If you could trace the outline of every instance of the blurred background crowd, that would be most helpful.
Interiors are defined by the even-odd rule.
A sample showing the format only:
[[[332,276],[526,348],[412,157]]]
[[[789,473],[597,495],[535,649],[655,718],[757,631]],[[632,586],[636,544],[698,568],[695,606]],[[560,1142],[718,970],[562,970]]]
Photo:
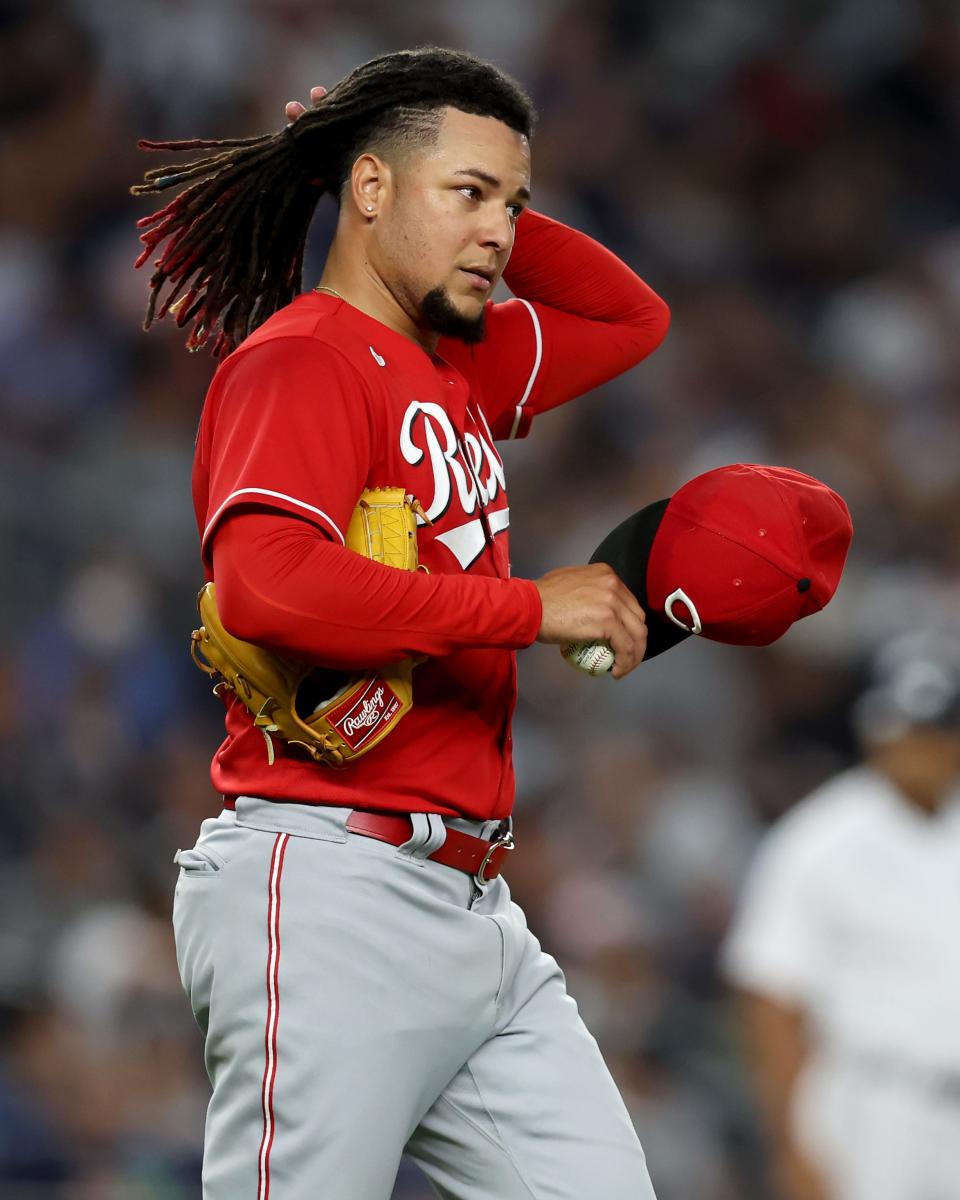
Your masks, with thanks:
[[[169,917],[177,848],[193,846],[200,820],[219,811],[207,764],[222,735],[222,710],[186,653],[201,577],[189,484],[194,435],[213,360],[184,352],[180,330],[140,331],[148,278],[134,270],[137,218],[156,207],[131,200],[127,188],[161,159],[136,150],[137,137],[244,136],[281,127],[284,102],[382,52],[433,41],[490,57],[529,88],[542,115],[533,150],[534,206],[594,235],[623,257],[670,303],[674,322],[664,347],[629,376],[537,422],[529,441],[504,447],[511,498],[514,573],[530,577],[586,558],[613,523],[707,468],[735,461],[787,464],[825,480],[849,501],[856,533],[837,599],[771,648],[743,650],[691,640],[618,683],[576,675],[548,646],[523,652],[516,730],[518,847],[507,878],[545,947],[555,955],[625,1094],[662,1200],[769,1200],[775,1189],[717,956],[754,846],[778,815],[858,756],[848,717],[871,652],[901,630],[955,626],[960,608],[960,18],[954,5],[905,0],[682,0],[446,0],[62,0],[0,0],[0,562],[8,587],[0,597],[0,1198],[85,1200],[197,1198],[207,1086],[198,1034],[177,976]],[[304,284],[317,280],[334,213],[320,208]],[[428,1185],[404,1164],[396,1197],[424,1200]]]

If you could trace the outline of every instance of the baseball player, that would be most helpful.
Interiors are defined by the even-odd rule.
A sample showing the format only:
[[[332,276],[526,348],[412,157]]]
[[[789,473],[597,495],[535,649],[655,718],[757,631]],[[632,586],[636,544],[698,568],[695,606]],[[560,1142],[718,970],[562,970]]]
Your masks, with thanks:
[[[149,172],[139,193],[177,188],[174,201],[142,222],[145,259],[159,249],[146,324],[172,310],[181,325],[192,322],[188,345],[223,357],[206,397],[196,445],[193,491],[205,571],[230,634],[280,655],[354,673],[414,659],[412,707],[387,738],[340,770],[273,736],[234,692],[223,690],[227,737],[212,760],[212,780],[225,802],[192,849],[179,852],[174,922],[180,974],[202,1032],[212,1092],[205,1134],[203,1194],[208,1200],[386,1200],[405,1148],[443,1195],[454,1199],[649,1200],[653,1193],[641,1147],[614,1084],[552,958],[542,952],[498,872],[512,845],[511,716],[515,699],[515,651],[536,641],[608,640],[621,678],[643,659],[646,631],[640,604],[606,564],[561,568],[536,581],[510,577],[509,508],[497,439],[526,436],[534,417],[630,369],[660,344],[668,325],[668,308],[626,265],[591,239],[529,209],[533,107],[519,86],[491,65],[466,54],[430,49],[388,55],[359,67],[280,134],[228,142],[141,143],[149,148],[209,150],[206,159]],[[399,571],[344,548],[357,500],[370,488],[400,488],[417,500],[419,571]],[[316,201],[327,192],[339,201],[339,222],[319,285],[299,295],[303,246]],[[352,737],[385,719],[374,698],[349,720]],[[495,305],[489,297],[502,275],[517,298]]]
[[[726,974],[742,991],[745,1029],[784,1200],[953,1200],[960,1192],[960,1034],[956,1017],[960,986],[960,657],[949,639],[913,633],[888,645],[878,658],[875,681],[855,706],[855,722],[866,761],[830,780],[786,815],[762,843],[723,953]]]

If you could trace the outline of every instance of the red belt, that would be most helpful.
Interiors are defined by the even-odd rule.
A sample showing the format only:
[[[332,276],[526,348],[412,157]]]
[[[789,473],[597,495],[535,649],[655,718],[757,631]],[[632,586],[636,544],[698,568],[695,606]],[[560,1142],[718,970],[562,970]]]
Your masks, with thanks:
[[[444,844],[427,859],[471,874],[478,884],[485,884],[498,876],[508,853],[515,848],[511,832],[490,842],[447,826]],[[351,832],[399,846],[408,841],[412,834],[412,822],[408,816],[375,813],[362,810],[353,810],[347,820],[346,827]],[[226,808],[235,810],[235,800],[228,798],[223,802]]]

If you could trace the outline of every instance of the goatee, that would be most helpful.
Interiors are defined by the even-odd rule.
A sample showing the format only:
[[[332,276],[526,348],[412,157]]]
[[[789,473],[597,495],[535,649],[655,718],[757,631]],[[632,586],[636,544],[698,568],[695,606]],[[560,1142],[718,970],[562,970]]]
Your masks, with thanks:
[[[442,336],[457,339],[469,345],[480,343],[485,338],[485,308],[475,317],[468,317],[459,312],[451,300],[446,288],[439,284],[425,295],[420,305],[422,318],[430,329]]]

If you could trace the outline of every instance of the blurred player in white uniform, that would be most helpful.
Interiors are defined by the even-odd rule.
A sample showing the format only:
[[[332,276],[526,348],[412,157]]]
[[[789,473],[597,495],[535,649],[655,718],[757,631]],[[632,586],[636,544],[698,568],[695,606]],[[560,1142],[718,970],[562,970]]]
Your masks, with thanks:
[[[762,841],[722,955],[724,974],[742,992],[745,1035],[763,1114],[771,1137],[775,1171],[783,1200],[958,1200],[960,1193],[960,655],[955,642],[913,633],[890,644],[876,661],[874,683],[859,700],[853,716],[864,754],[864,763],[830,780],[790,811]]]

